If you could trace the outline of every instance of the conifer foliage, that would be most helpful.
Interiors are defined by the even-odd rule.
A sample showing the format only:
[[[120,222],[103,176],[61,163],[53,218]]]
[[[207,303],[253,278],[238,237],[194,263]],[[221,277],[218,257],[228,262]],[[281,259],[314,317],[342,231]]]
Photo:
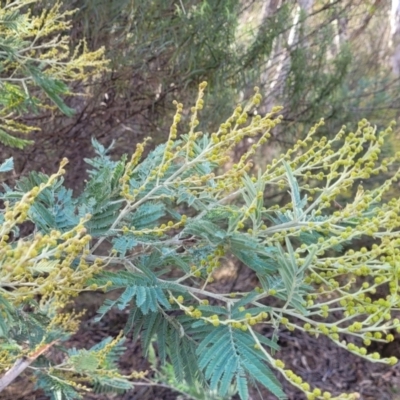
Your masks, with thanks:
[[[75,111],[64,103],[63,96],[71,94],[68,83],[87,80],[106,69],[107,62],[104,58],[104,47],[92,52],[88,50],[85,41],[81,41],[73,50],[70,46],[70,38],[67,31],[72,27],[71,17],[76,10],[63,11],[59,0],[48,6],[38,5],[38,0],[5,0],[0,8],[0,143],[21,149],[33,141],[14,136],[17,134],[27,134],[38,129],[25,123],[19,119],[29,113],[37,113],[39,110],[57,108],[70,117]]]
[[[308,399],[357,398],[351,394],[331,394],[311,386],[276,357],[280,329],[299,330],[315,335],[325,335],[340,347],[369,360],[394,365],[396,357],[384,358],[367,348],[374,341],[389,342],[394,339],[392,332],[399,329],[399,291],[400,199],[386,199],[387,192],[400,173],[394,166],[400,155],[380,160],[380,150],[391,127],[379,133],[363,119],[354,132],[347,132],[345,127],[331,140],[315,135],[322,121],[285,153],[261,169],[255,170],[251,158],[267,143],[273,128],[280,122],[279,107],[264,116],[251,116],[261,99],[258,89],[249,104],[237,107],[215,133],[197,131],[206,83],[202,83],[195,103],[188,118],[184,117],[183,105],[175,102],[176,111],[167,141],[142,158],[147,142],[138,145],[132,155],[113,160],[104,146],[93,139],[96,157],[87,161],[89,178],[82,193],[76,196],[62,184],[66,159],[53,176],[33,172],[13,187],[4,186],[0,233],[0,350],[0,391],[28,367],[36,375],[38,387],[43,388],[50,398],[79,399],[83,390],[116,391],[127,390],[145,374],[134,370],[129,377],[118,372],[117,363],[127,337],[140,340],[146,355],[154,351],[161,363],[171,363],[176,379],[195,385],[201,384],[222,397],[235,390],[242,399],[247,399],[249,387],[262,384],[278,398],[286,398],[278,381],[284,378],[306,393]],[[88,290],[121,293],[105,301],[98,311],[97,322],[113,308],[129,311],[128,322],[120,336],[107,339],[90,349],[56,349],[64,354],[63,362],[56,362],[49,351],[77,330],[81,316],[67,307],[79,293]],[[225,293],[219,290],[218,274],[232,258],[252,270],[259,283],[246,292]],[[364,190],[360,181],[389,170],[392,177],[371,190]],[[291,194],[286,204],[269,205],[263,200],[278,189]],[[234,149],[246,138],[252,138],[252,146],[234,162]],[[341,194],[358,183],[358,191],[352,202],[342,203]],[[23,235],[19,229],[28,220],[35,226],[31,234]],[[370,238],[368,247],[357,247],[355,240]],[[12,161],[8,160],[0,167],[3,172],[12,169]]]

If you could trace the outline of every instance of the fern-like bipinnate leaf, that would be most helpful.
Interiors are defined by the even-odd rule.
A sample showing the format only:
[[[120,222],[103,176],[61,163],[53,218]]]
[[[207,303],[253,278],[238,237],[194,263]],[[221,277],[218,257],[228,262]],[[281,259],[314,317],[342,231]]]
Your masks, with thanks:
[[[132,301],[135,301],[135,306],[139,307],[142,313],[145,314],[158,311],[158,305],[161,305],[165,309],[170,310],[171,306],[163,290],[163,287],[145,276],[126,272],[122,272],[118,274],[104,273],[93,280],[94,283],[102,285],[106,282],[112,282],[108,290],[113,290],[117,288],[125,288],[124,292],[115,300],[111,300],[107,299],[103,305],[98,310],[98,316],[94,319],[98,321],[110,310],[114,307],[117,307],[121,310],[125,309]]]
[[[82,399],[82,396],[77,392],[72,384],[68,382],[68,380],[56,375],[49,374],[45,374],[37,370],[35,373],[37,378],[36,387],[43,390],[50,400],[77,400]]]
[[[200,343],[196,351],[199,358],[199,367],[204,371],[206,379],[210,381],[210,386],[212,390],[218,389],[218,392],[223,396],[227,393],[228,389],[231,384],[235,383],[242,400],[248,399],[247,381],[247,377],[250,376],[266,387],[272,393],[280,399],[286,398],[277,379],[267,365],[267,361],[261,351],[254,349],[254,341],[249,333],[239,329],[235,329],[230,326],[223,325],[216,327],[210,327],[208,333]]]

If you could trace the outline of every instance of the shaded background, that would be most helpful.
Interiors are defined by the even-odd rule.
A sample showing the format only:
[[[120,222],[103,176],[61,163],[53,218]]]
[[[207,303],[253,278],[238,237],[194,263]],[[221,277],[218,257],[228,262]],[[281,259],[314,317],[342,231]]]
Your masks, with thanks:
[[[353,129],[361,118],[367,118],[380,129],[392,119],[398,120],[400,109],[399,87],[400,60],[400,40],[399,15],[391,11],[391,2],[379,0],[288,0],[207,0],[152,0],[141,2],[126,0],[76,0],[64,3],[64,7],[77,10],[73,17],[73,28],[70,34],[72,48],[84,37],[92,50],[105,46],[106,56],[110,61],[109,70],[90,82],[74,83],[71,88],[72,92],[86,92],[90,97],[74,96],[65,100],[76,112],[72,119],[54,111],[26,117],[25,122],[41,127],[41,132],[32,135],[36,143],[20,153],[12,150],[18,175],[39,167],[53,171],[62,157],[67,156],[71,161],[67,178],[72,186],[78,188],[84,166],[83,157],[90,154],[90,139],[94,136],[105,144],[117,139],[116,155],[134,149],[137,142],[149,135],[155,144],[165,140],[174,110],[171,100],[176,99],[189,108],[196,96],[198,84],[205,79],[208,83],[206,106],[201,115],[202,128],[211,132],[229,115],[235,105],[251,96],[254,86],[259,86],[264,97],[259,113],[267,112],[274,104],[283,106],[284,123],[275,133],[273,147],[289,147],[322,117],[327,123],[321,133],[332,137],[344,123]],[[38,4],[45,8],[54,4],[55,0],[43,0]]]

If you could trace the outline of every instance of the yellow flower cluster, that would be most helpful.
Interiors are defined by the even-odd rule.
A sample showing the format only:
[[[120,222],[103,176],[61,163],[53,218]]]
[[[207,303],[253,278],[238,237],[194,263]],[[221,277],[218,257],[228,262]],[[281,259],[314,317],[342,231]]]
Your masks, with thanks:
[[[4,290],[4,297],[15,305],[38,296],[41,306],[51,304],[55,311],[62,310],[71,298],[83,291],[108,288],[87,284],[88,279],[105,267],[98,261],[131,266],[137,273],[143,272],[134,263],[140,253],[173,254],[176,259],[182,256],[182,271],[174,265],[173,273],[163,278],[161,272],[156,278],[167,287],[179,287],[178,295],[169,289],[169,301],[175,311],[216,327],[241,330],[254,337],[254,346],[291,382],[306,393],[308,399],[355,399],[355,394],[336,397],[317,388],[313,389],[279,360],[273,360],[253,331],[255,325],[262,324],[277,330],[282,326],[290,330],[301,330],[311,335],[324,335],[344,349],[375,362],[396,364],[396,357],[384,358],[366,348],[374,341],[392,342],[395,331],[400,332],[400,324],[397,313],[400,308],[400,198],[387,199],[390,188],[400,175],[395,166],[400,154],[379,160],[384,137],[390,134],[391,127],[379,133],[363,119],[355,131],[346,133],[345,126],[333,139],[317,136],[321,121],[279,159],[275,159],[255,176],[251,158],[271,136],[271,131],[281,120],[278,107],[265,116],[250,117],[252,108],[260,103],[259,89],[246,107],[238,106],[217,131],[209,135],[197,130],[206,86],[203,82],[191,112],[188,133],[178,138],[179,125],[184,116],[183,105],[175,101],[176,113],[159,163],[148,172],[137,186],[136,174],[146,143],[138,145],[119,180],[121,209],[109,231],[135,237],[135,254],[122,260],[115,249],[108,257],[94,255],[95,251],[106,239],[106,234],[93,244],[83,225],[90,215],[69,232],[53,231],[46,235],[35,234],[23,240],[12,242],[9,237],[12,228],[26,220],[31,205],[38,194],[63,172],[63,168],[44,185],[29,191],[14,207],[6,203],[5,218],[0,230],[1,285],[13,290]],[[250,292],[219,293],[217,285],[212,286],[220,269],[234,250],[235,243],[243,246],[260,281]],[[130,227],[125,217],[145,204],[167,199],[169,204],[180,210],[144,228]],[[224,215],[222,231],[214,232],[217,222],[199,235],[185,235],[192,222],[204,222],[203,216],[220,212]],[[55,316],[52,323],[70,331],[75,330],[79,315],[70,314]],[[264,205],[265,192],[274,195],[289,191],[292,199],[286,204]],[[238,143],[249,137],[253,140],[249,149],[228,168],[224,164],[233,159],[233,152]],[[370,187],[359,182],[389,172],[389,176],[384,183]],[[351,201],[343,195],[354,187],[359,189]],[[367,244],[352,245],[353,240],[369,237]],[[268,304],[272,295],[282,302]],[[238,308],[239,314],[231,312],[235,305],[244,305]],[[184,206],[181,197],[189,199]],[[248,303],[236,303],[248,299]]]
[[[0,126],[3,131],[1,137],[2,143],[11,146],[21,148],[33,142],[12,136],[16,132],[26,134],[39,129],[16,121],[15,115],[27,107],[27,99],[33,98],[32,102],[37,107],[45,109],[56,109],[55,103],[65,112],[72,112],[67,107],[59,102],[56,97],[63,93],[68,94],[68,88],[61,85],[71,82],[81,82],[94,77],[107,70],[108,61],[104,57],[105,50],[103,47],[94,51],[90,51],[84,39],[71,50],[71,37],[65,33],[71,29],[72,23],[72,16],[77,10],[65,10],[62,4],[59,0],[41,12],[37,12],[41,7],[34,6],[39,0],[18,0],[5,2],[0,9],[0,21],[10,21],[0,25],[0,35],[3,40],[8,43],[9,48],[0,50],[2,61],[2,77],[0,78],[2,90],[2,108],[0,112]],[[38,86],[42,89],[42,95],[36,90]],[[54,103],[47,101],[48,96],[52,99]],[[11,52],[14,57],[7,57]],[[35,75],[29,71],[36,70]]]
[[[48,330],[61,328],[68,332],[73,332],[77,330],[82,313],[69,312],[63,311],[70,302],[72,298],[77,296],[83,291],[92,289],[87,282],[92,276],[100,271],[101,267],[100,262],[95,262],[90,265],[85,261],[85,255],[89,254],[89,245],[92,239],[86,232],[84,225],[90,216],[85,217],[72,230],[65,232],[53,230],[47,234],[35,233],[30,236],[16,240],[12,236],[12,229],[23,223],[29,218],[28,213],[36,197],[46,188],[53,184],[63,173],[68,160],[64,159],[58,172],[50,177],[47,182],[25,193],[20,200],[11,207],[7,202],[5,206],[4,220],[0,227],[1,238],[0,245],[0,292],[2,297],[15,307],[35,300],[51,319],[48,326]],[[0,364],[1,371],[9,367],[14,357],[7,360],[2,356]],[[75,259],[79,259],[78,265],[72,266]]]
[[[204,297],[223,303],[227,310],[247,293],[218,294],[207,289],[207,285],[214,282],[213,271],[223,265],[228,247],[220,246],[199,262],[193,263],[188,273],[178,279],[179,284],[194,279],[206,281],[200,289],[185,285],[191,297],[171,295],[170,302],[195,319],[201,319],[215,326],[226,325],[246,331],[259,322],[277,328],[281,324],[290,330],[299,329],[314,335],[324,334],[341,347],[370,360],[393,364],[397,362],[394,357],[383,359],[358,344],[343,342],[342,337],[349,334],[367,347],[373,340],[387,342],[394,340],[390,330],[400,331],[399,323],[394,311],[399,309],[400,243],[400,200],[396,198],[386,201],[390,186],[399,179],[400,172],[394,169],[400,153],[381,160],[380,155],[385,136],[391,135],[392,125],[380,133],[363,119],[354,132],[347,132],[344,126],[333,139],[318,136],[318,128],[324,124],[323,119],[310,129],[309,133],[278,159],[274,159],[258,177],[251,176],[252,166],[251,157],[270,137],[271,131],[281,120],[278,107],[264,117],[258,115],[250,119],[250,110],[260,102],[258,90],[248,106],[236,108],[231,116],[202,142],[203,133],[196,130],[199,124],[198,113],[202,108],[205,85],[201,85],[198,98],[191,112],[188,134],[178,139],[177,132],[182,116],[182,104],[175,103],[177,110],[161,165],[148,176],[157,180],[156,187],[183,188],[196,199],[208,196],[231,211],[236,223],[233,231],[256,238],[263,245],[273,248],[287,240],[300,241],[300,245],[294,250],[293,259],[299,270],[306,264],[309,253],[315,254],[304,273],[303,283],[310,285],[315,289],[304,296],[305,315],[288,303],[283,307],[271,307],[271,313],[253,316],[249,313],[240,319],[225,318],[199,310],[192,302],[204,305]],[[265,189],[275,192],[293,190],[288,176],[288,167],[306,201],[300,210],[293,195],[291,203],[263,207]],[[206,164],[217,167],[225,164],[231,157],[236,145],[248,136],[257,139],[231,168],[222,168],[201,174],[196,168]],[[293,373],[285,370],[284,375],[305,392],[310,399],[331,399],[331,394],[318,390],[310,391],[309,386]],[[258,295],[251,304],[255,307],[265,305],[261,301],[272,295],[282,299],[283,289],[253,289]],[[369,246],[355,247],[341,253],[339,247],[363,236],[369,236],[374,242]],[[358,182],[392,171],[383,184],[366,189]],[[238,205],[247,174],[255,190],[242,206]],[[291,216],[291,221],[272,224],[268,218],[278,211]],[[301,243],[301,236],[308,234],[318,235],[313,245]],[[168,228],[168,223],[142,233],[164,234]],[[342,197],[357,184],[358,192],[352,201]],[[152,197],[155,189],[135,200],[134,207]],[[378,288],[388,286],[388,293],[377,296]],[[343,316],[333,323],[329,322],[333,314]],[[178,221],[172,225],[177,230],[183,227]],[[354,395],[341,395],[337,398],[355,398]],[[173,165],[175,171],[167,174]],[[263,346],[255,342],[256,349]],[[234,205],[228,206],[233,199]]]
[[[355,400],[359,398],[359,394],[357,393],[350,394],[342,393],[337,396],[333,396],[330,392],[326,391],[323,392],[321,389],[317,388],[311,390],[310,386],[307,382],[303,382],[302,378],[289,369],[285,369],[285,363],[277,358],[274,362],[274,367],[281,372],[284,377],[293,385],[305,393],[307,400]]]

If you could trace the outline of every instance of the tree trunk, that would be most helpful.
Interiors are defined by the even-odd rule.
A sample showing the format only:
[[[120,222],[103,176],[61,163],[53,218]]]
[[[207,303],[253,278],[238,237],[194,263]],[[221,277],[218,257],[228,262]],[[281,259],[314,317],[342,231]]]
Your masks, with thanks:
[[[391,32],[391,40],[390,44],[392,48],[392,68],[393,72],[396,76],[400,76],[400,0],[392,0],[392,4],[390,16]]]
[[[271,57],[269,64],[274,63],[276,67],[273,74],[273,78],[269,80],[269,87],[267,91],[270,95],[270,100],[273,104],[278,103],[285,85],[286,78],[290,68],[291,60],[290,55],[291,51],[295,46],[299,45],[303,46],[306,43],[299,43],[299,34],[300,26],[305,20],[310,13],[314,4],[314,0],[297,0],[297,5],[293,8],[292,26],[286,39],[286,43],[283,47],[281,42],[285,40],[282,36],[278,38],[275,51],[276,57]],[[269,69],[270,65],[266,67]]]

